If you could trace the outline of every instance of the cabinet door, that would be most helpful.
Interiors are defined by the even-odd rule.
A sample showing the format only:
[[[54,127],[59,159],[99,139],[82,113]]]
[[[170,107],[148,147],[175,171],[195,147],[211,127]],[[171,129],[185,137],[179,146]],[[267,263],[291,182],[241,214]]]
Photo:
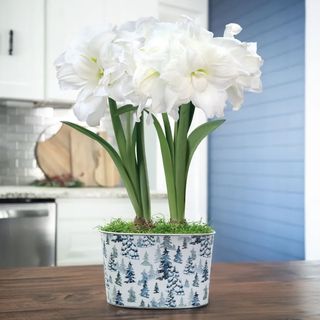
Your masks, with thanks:
[[[44,0],[0,0],[0,98],[6,97],[20,99],[32,99],[36,100],[44,98],[44,4]],[[9,54],[11,36],[12,50],[11,54]],[[12,35],[10,36],[10,31],[12,31]]]
[[[57,266],[74,265],[102,264],[102,249],[100,239],[100,235],[97,229],[98,226],[110,221],[111,219],[120,218],[133,221],[134,217],[132,206],[128,198],[121,198],[89,199],[57,199]],[[168,209],[167,199],[152,199],[152,211],[157,214],[162,213],[167,219],[168,215]]]
[[[145,16],[156,15],[157,11],[157,0],[65,0],[47,0],[47,35],[46,39],[47,53],[46,65],[47,67],[46,79],[47,77],[46,97],[50,100],[74,101],[76,97],[75,93],[71,91],[64,91],[60,90],[56,76],[56,72],[53,64],[58,55],[60,55],[70,42],[74,35],[86,26],[97,25],[104,23],[112,23],[117,24],[130,19],[135,19]]]

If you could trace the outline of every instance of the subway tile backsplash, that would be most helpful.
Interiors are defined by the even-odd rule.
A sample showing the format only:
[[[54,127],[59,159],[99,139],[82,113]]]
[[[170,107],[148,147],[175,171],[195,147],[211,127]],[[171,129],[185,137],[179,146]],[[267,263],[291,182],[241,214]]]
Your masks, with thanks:
[[[0,106],[0,185],[25,185],[29,184],[33,181],[44,177],[42,171],[38,168],[34,153],[36,142],[43,131],[49,126],[58,123],[63,116],[63,113],[67,114],[71,111],[67,109],[61,109],[57,112],[51,107],[43,108],[11,107]]]

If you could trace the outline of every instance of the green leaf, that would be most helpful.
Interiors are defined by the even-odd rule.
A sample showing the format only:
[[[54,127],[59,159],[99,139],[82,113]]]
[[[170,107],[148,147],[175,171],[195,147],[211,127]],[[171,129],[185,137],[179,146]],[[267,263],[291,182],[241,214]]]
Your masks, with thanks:
[[[188,137],[188,150],[187,169],[187,173],[194,153],[201,142],[204,138],[205,138],[212,132],[225,122],[224,118],[223,120],[216,120],[207,122],[201,125],[195,129],[190,134]]]
[[[136,111],[138,107],[137,107],[130,105],[126,105],[124,106],[123,106],[117,109],[117,112],[116,110],[115,115],[119,116],[119,115],[130,112]]]
[[[115,136],[119,150],[121,158],[122,158],[124,165],[126,162],[126,139],[124,131],[120,117],[117,114],[117,105],[115,101],[113,99],[109,98],[109,105],[111,117],[112,122]]]
[[[137,161],[139,172],[140,195],[143,212],[143,217],[148,221],[152,220],[151,219],[150,196],[149,185],[147,167],[146,157],[145,153],[144,130],[144,118],[142,113],[140,121],[136,123],[137,139]]]
[[[165,174],[167,189],[167,193],[169,205],[170,215],[172,219],[177,220],[176,194],[174,176],[173,163],[173,159],[172,159],[169,145],[161,126],[158,120],[155,116],[151,116],[153,117],[154,124],[158,137],[160,145],[163,162],[163,165]]]
[[[141,215],[142,209],[141,211],[140,205],[137,198],[133,184],[123,163],[119,155],[115,149],[108,142],[98,135],[91,131],[83,127],[71,122],[63,121],[63,123],[75,129],[80,132],[99,143],[108,153],[112,159],[118,170],[131,201],[135,211],[137,215]]]
[[[173,138],[172,134],[171,127],[168,115],[167,113],[162,113],[163,122],[165,131],[166,137],[169,147],[170,148],[171,156],[174,157],[174,145]]]

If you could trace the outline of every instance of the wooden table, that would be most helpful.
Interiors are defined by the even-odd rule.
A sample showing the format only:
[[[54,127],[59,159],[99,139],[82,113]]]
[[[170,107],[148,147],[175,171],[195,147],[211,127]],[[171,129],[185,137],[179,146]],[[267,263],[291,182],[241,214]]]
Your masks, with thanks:
[[[311,319],[320,320],[320,263],[302,262],[259,264],[214,264],[213,281],[210,292],[211,297],[209,306],[197,309],[173,310],[147,310],[125,309],[111,306],[106,304],[103,277],[103,271],[102,266],[42,268],[7,269],[0,270],[0,319],[7,320],[14,319],[49,320],[64,319],[89,319],[100,320],[122,319],[143,320],[147,319],[220,320],[306,320]]]

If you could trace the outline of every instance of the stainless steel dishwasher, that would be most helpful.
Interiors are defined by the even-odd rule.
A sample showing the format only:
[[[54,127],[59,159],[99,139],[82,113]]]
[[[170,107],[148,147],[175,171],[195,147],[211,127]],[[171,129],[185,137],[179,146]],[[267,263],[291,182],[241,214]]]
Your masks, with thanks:
[[[56,205],[53,199],[0,199],[0,268],[7,267],[52,266],[56,265]]]

